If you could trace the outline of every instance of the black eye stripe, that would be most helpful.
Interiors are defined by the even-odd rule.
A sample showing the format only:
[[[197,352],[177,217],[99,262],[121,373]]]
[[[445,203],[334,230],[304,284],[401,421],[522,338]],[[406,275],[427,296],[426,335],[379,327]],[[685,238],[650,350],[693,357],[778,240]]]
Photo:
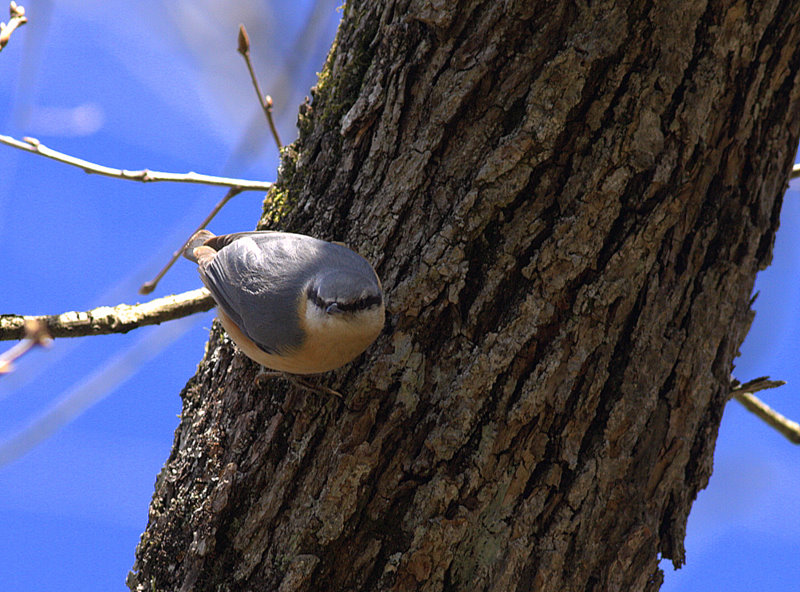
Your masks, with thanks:
[[[370,295],[349,303],[336,302],[337,309],[342,312],[354,312],[368,309],[375,306],[380,306],[382,303],[382,297],[378,295]],[[310,301],[323,310],[333,303],[326,301],[319,296],[314,287],[310,286],[307,291],[307,296]]]

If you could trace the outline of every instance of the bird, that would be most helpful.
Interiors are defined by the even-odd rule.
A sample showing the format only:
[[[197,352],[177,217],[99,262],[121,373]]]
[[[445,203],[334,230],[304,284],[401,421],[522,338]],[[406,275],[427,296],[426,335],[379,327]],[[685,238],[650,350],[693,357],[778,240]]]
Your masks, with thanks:
[[[381,283],[374,269],[367,260],[344,245],[294,233],[274,231],[253,231],[216,235],[203,228],[192,236],[183,251],[184,256],[197,264],[200,277],[217,304],[219,318],[227,333],[246,356],[270,370],[300,375],[323,373],[344,366],[365,351],[378,337],[385,323],[385,304]]]

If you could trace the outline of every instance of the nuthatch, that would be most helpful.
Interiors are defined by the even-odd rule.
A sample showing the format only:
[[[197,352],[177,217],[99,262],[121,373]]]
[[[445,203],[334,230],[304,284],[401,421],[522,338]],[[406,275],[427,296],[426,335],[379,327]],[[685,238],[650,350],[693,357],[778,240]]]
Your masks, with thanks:
[[[268,368],[295,374],[314,374],[341,367],[363,352],[378,336],[384,324],[385,309],[380,281],[371,265],[362,257],[346,247],[299,234],[271,231],[245,232],[216,236],[204,229],[193,235],[183,255],[197,263],[201,278],[218,305],[218,316],[230,337],[249,358]]]

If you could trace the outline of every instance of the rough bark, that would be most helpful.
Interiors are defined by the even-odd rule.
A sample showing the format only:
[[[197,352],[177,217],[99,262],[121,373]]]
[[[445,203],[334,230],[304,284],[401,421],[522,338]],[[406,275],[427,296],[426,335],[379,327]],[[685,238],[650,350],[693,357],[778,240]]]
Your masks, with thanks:
[[[686,519],[697,492],[706,485],[735,355],[751,320],[750,299],[755,275],[769,260],[786,181],[798,141],[800,32],[793,2],[543,2],[359,0],[345,4],[343,22],[311,103],[301,108],[301,139],[287,152],[274,198],[293,205],[278,226],[349,243],[376,264],[388,296],[388,327],[359,361],[319,380],[345,394],[345,400],[300,391],[283,379],[260,379],[258,369],[215,329],[197,374],[183,391],[184,409],[171,457],[160,475],[129,586],[141,590],[639,590],[659,587],[658,554],[681,565]]]

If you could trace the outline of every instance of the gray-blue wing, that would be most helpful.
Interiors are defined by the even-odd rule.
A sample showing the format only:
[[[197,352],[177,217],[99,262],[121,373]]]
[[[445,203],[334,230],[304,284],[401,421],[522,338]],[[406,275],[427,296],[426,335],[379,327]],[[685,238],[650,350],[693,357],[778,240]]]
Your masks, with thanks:
[[[221,308],[251,340],[268,353],[279,353],[299,347],[304,339],[297,311],[299,302],[311,280],[319,274],[333,270],[345,269],[374,277],[374,272],[368,262],[346,247],[302,235],[267,231],[255,231],[215,237],[204,244],[219,250],[211,263],[199,266],[201,278]]]

